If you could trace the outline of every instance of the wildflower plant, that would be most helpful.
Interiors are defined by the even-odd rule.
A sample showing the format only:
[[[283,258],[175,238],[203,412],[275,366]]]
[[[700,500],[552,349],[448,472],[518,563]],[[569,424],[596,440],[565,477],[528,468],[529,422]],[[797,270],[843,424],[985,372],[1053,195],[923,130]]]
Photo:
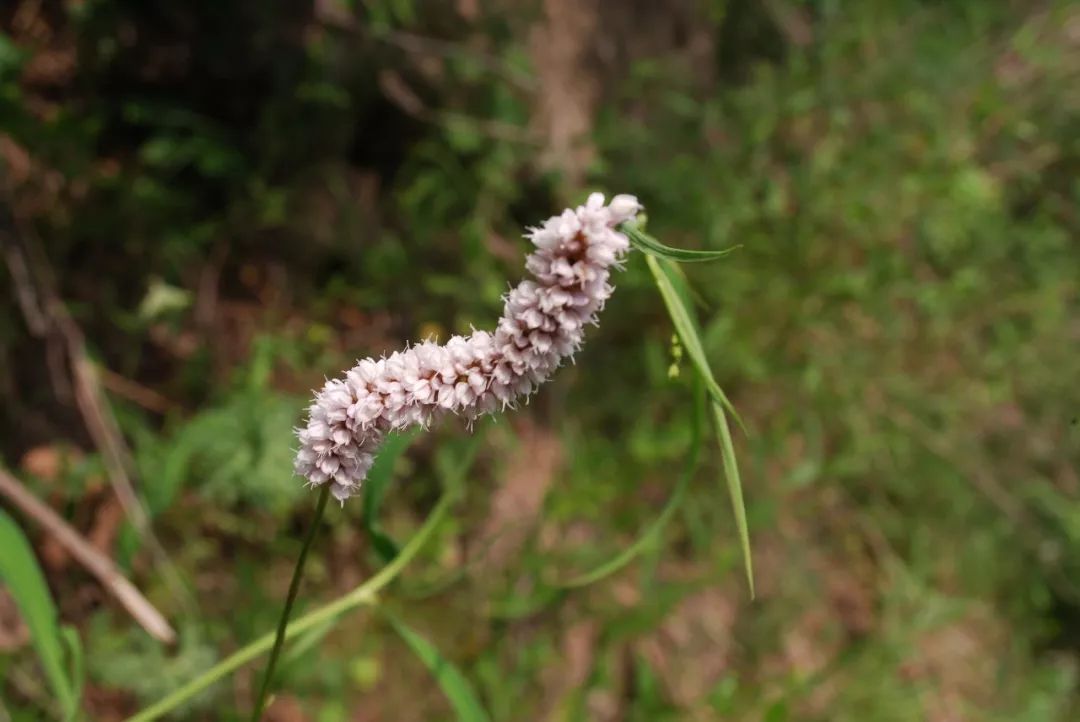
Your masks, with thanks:
[[[679,352],[689,360],[695,372],[691,449],[668,503],[637,540],[612,559],[584,574],[556,583],[566,589],[592,584],[626,565],[657,538],[680,504],[699,461],[706,408],[711,406],[751,594],[753,582],[746,518],[727,414],[737,415],[711,373],[691,304],[688,283],[677,263],[717,260],[729,251],[687,251],[666,246],[644,232],[643,207],[633,195],[617,195],[607,204],[602,194],[592,193],[584,204],[552,217],[526,234],[534,247],[524,265],[531,276],[506,293],[502,315],[492,331],[475,330],[468,336],[452,336],[444,345],[429,339],[382,357],[362,359],[340,377],[326,381],[309,406],[306,424],[296,432],[300,443],[293,470],[319,493],[314,522],[308,527],[276,633],[265,634],[129,721],[142,722],[160,717],[245,664],[271,651],[250,719],[260,720],[284,641],[302,635],[312,645],[340,615],[360,605],[375,605],[377,592],[391,582],[418,552],[447,513],[463,482],[469,463],[458,463],[444,481],[445,493],[418,532],[398,551],[375,527],[376,502],[389,478],[389,468],[408,443],[406,432],[426,429],[445,416],[458,416],[471,425],[478,417],[518,407],[582,347],[587,326],[594,325],[614,289],[610,279],[633,247],[642,251],[675,329]],[[307,555],[330,496],[342,503],[359,494],[368,493],[364,510],[365,525],[388,562],[378,573],[341,598],[289,622]],[[465,678],[402,621],[390,616],[391,624],[431,670],[462,719],[488,719]]]

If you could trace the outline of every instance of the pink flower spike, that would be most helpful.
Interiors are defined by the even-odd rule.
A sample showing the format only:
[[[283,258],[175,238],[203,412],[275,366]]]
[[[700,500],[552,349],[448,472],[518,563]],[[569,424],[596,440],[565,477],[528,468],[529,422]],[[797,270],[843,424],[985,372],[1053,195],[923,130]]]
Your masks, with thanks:
[[[536,249],[526,258],[526,268],[535,276],[505,294],[503,314],[493,332],[475,331],[469,337],[453,336],[444,346],[426,340],[379,359],[362,359],[340,379],[329,380],[315,396],[305,428],[296,431],[300,443],[293,469],[313,487],[330,482],[332,495],[341,502],[359,492],[385,434],[416,426],[424,428],[448,413],[463,415],[469,424],[479,416],[527,402],[537,387],[582,346],[584,325],[597,323],[597,314],[613,290],[608,282],[611,268],[619,268],[630,243],[615,227],[637,215],[643,208],[634,195],[616,195],[607,206],[603,194],[592,193],[584,205],[568,209],[526,232]]]

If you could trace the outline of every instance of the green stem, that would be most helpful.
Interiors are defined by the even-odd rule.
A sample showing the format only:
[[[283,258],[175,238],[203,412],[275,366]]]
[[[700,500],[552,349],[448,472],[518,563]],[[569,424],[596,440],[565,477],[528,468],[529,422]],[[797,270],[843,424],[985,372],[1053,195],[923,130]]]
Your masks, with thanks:
[[[323,484],[318,499],[314,522],[310,524],[294,569],[285,604],[279,622],[274,643],[250,721],[257,722],[261,719],[268,693],[284,639],[289,617],[297,595],[307,555],[321,523],[329,497],[330,484]]]
[[[377,593],[391,582],[417,554],[448,511],[452,494],[444,493],[424,524],[393,560],[367,581],[331,603],[303,615],[287,626],[284,633],[284,639],[288,640],[362,605],[371,605],[377,603]],[[200,692],[271,649],[275,643],[276,634],[268,633],[245,646],[202,674],[168,695],[158,702],[129,718],[126,722],[150,722],[175,709]]]

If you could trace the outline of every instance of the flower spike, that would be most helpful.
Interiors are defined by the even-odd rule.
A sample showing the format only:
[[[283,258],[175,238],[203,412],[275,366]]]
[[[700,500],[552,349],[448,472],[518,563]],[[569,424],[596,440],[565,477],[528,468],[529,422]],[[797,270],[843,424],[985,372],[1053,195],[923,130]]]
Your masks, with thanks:
[[[596,323],[596,316],[614,289],[608,282],[611,267],[616,267],[631,245],[618,226],[638,214],[642,207],[633,195],[617,195],[606,206],[603,194],[593,193],[583,205],[553,217],[526,234],[536,248],[525,261],[532,278],[523,281],[504,297],[504,312],[493,332],[475,331],[469,336],[452,336],[444,346],[427,340],[379,359],[362,359],[341,378],[327,381],[310,406],[307,425],[297,433],[301,445],[295,460],[295,471],[314,486],[330,483],[333,496],[341,501],[358,493],[385,433],[418,426],[425,427],[449,412],[470,420],[509,407],[530,396],[583,343],[585,325]]]

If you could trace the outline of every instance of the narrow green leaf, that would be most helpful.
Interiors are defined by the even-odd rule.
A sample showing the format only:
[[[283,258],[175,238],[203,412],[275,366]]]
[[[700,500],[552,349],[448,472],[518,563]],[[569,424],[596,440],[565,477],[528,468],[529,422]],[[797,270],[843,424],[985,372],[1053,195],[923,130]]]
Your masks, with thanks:
[[[703,262],[716,260],[725,256],[741,246],[736,246],[717,251],[680,249],[664,245],[632,223],[624,223],[619,230],[626,234],[632,245],[648,255],[672,261],[683,262]]]
[[[28,541],[22,531],[12,518],[0,509],[0,581],[4,582],[13,598],[29,631],[46,677],[63,711],[67,714],[77,706],[77,700],[64,665],[64,652],[57,611],[42,573]]]
[[[490,718],[478,699],[469,682],[459,670],[440,654],[435,646],[410,628],[401,620],[391,615],[387,615],[393,627],[434,676],[438,684],[450,702],[460,722],[488,722]]]
[[[388,435],[364,482],[362,522],[376,552],[384,562],[388,562],[398,555],[399,548],[395,541],[382,530],[378,522],[378,512],[387,489],[392,481],[394,468],[397,460],[418,436],[418,431]]]
[[[745,429],[736,410],[715,380],[706,356],[698,325],[690,309],[691,292],[685,278],[676,265],[669,261],[647,255],[646,259],[679,337],[692,363],[712,396],[730,412],[740,426]]]
[[[717,426],[725,478],[734,514],[751,598],[755,596],[753,569],[748,527],[740,477],[732,439],[724,408],[721,404],[714,402],[712,406]]]
[[[628,564],[658,538],[675,512],[681,504],[691,480],[699,464],[702,441],[702,420],[704,405],[704,395],[696,392],[692,414],[691,443],[683,470],[668,501],[657,517],[634,542],[613,558],[589,571],[558,584],[562,588],[575,588],[589,585],[616,572]]]
[[[646,260],[680,339],[687,354],[714,401],[714,413],[718,424],[722,458],[735,516],[746,571],[752,597],[754,593],[752,577],[752,563],[745,509],[733,445],[725,413],[729,411],[741,427],[742,422],[734,408],[715,380],[705,353],[697,323],[690,309],[689,299],[690,293],[684,277],[673,262],[647,255]]]
[[[395,558],[399,552],[399,547],[395,541],[387,534],[377,527],[371,527],[367,531],[373,547],[378,555],[384,562],[388,562]]]

